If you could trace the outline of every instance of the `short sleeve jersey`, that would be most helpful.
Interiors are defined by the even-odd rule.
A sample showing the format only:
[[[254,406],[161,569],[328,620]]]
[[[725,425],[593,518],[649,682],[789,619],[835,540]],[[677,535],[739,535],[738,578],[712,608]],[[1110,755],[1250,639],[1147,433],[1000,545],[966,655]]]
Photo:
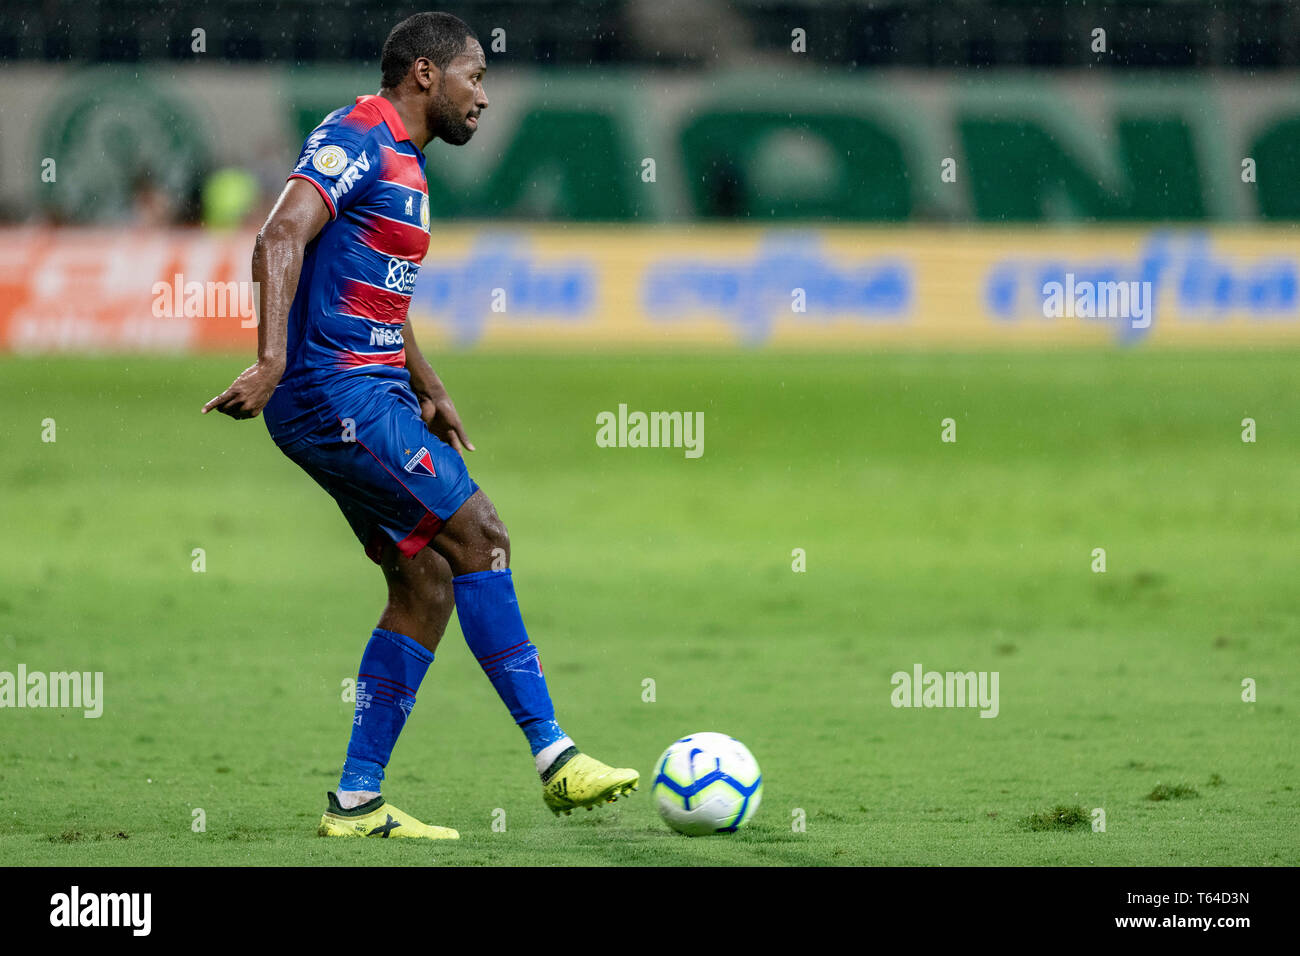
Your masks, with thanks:
[[[304,179],[315,187],[329,209],[331,220],[306,248],[299,283],[288,315],[286,369],[266,417],[273,434],[306,411],[300,404],[306,385],[331,391],[361,384],[360,375],[408,380],[402,331],[419,267],[428,249],[430,216],[423,153],[411,141],[392,103],[372,94],[331,113],[308,137],[290,178]]]

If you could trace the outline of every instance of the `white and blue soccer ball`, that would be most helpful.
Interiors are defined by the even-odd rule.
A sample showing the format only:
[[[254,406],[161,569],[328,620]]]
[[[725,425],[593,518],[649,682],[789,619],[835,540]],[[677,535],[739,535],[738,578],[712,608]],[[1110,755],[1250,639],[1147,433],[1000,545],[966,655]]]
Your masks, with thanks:
[[[681,738],[668,747],[656,764],[652,793],[660,815],[671,828],[688,836],[737,831],[752,818],[761,803],[762,779],[759,765],[744,744],[726,734],[703,732]]]

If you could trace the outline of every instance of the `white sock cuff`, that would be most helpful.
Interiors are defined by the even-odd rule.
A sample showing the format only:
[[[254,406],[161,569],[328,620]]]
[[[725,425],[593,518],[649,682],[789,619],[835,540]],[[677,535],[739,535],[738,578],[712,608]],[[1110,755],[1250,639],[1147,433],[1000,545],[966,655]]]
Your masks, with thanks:
[[[381,795],[379,792],[365,791],[338,791],[336,794],[340,807],[346,810],[353,809]]]
[[[549,745],[535,755],[535,764],[538,774],[544,773],[559,754],[570,747],[575,746],[570,737],[566,736],[561,739]]]

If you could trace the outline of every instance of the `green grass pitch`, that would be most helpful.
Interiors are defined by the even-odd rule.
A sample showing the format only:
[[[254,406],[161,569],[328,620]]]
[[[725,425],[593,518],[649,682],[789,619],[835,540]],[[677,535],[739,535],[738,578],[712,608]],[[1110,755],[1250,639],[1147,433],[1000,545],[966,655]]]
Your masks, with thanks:
[[[558,820],[545,810],[525,743],[466,649],[454,618],[388,769],[387,796],[409,813],[462,831],[458,844],[318,839],[313,832],[343,757],[352,707],[340,694],[383,605],[383,585],[331,500],[274,447],[261,424],[197,414],[246,362],[236,359],[0,360],[0,669],[104,671],[104,716],[54,709],[0,709],[0,865],[199,864],[675,865],[704,864],[1300,864],[1298,520],[1300,505],[1300,409],[1295,352],[1060,351],[1054,353],[517,357],[457,354],[436,362],[478,447],[469,465],[511,529],[517,590],[565,729],[593,756],[642,771],[643,789],[629,800]],[[727,732],[748,744],[764,770],[764,803],[750,827],[735,835],[688,840],[660,824],[647,788],[656,757],[675,738],[701,729]],[[618,408],[705,412],[704,456],[691,461],[678,449],[598,449],[595,415]],[[891,707],[890,675],[919,663],[927,670],[998,671],[1000,713]],[[957,443],[940,441],[942,419],[956,420]],[[1258,442],[1241,441],[1245,417],[1256,419]],[[1106,549],[1106,573],[1093,573],[1093,548]],[[1243,679],[1257,681],[1257,701],[1242,702]],[[56,442],[41,441],[42,420],[55,419]],[[806,572],[792,571],[793,549],[806,551]],[[205,549],[206,572],[192,571],[194,548]],[[1105,833],[1090,826],[1094,807],[1105,810]]]

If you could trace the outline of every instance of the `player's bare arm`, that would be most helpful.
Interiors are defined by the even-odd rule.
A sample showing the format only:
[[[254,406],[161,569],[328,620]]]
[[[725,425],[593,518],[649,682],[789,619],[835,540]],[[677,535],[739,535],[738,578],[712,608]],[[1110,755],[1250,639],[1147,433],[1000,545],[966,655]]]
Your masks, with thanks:
[[[444,385],[419,348],[409,317],[404,325],[403,331],[406,353],[406,366],[410,374],[410,384],[419,401],[422,417],[431,432],[458,451],[475,450],[475,446],[469,440],[453,403]]]
[[[287,317],[296,292],[302,267],[304,250],[330,219],[330,212],[316,188],[303,180],[290,179],[255,241],[252,263],[252,278],[261,293],[258,329],[258,361],[240,374],[228,388],[203,406],[203,415],[214,409],[235,419],[255,419],[270,399],[285,370]]]

